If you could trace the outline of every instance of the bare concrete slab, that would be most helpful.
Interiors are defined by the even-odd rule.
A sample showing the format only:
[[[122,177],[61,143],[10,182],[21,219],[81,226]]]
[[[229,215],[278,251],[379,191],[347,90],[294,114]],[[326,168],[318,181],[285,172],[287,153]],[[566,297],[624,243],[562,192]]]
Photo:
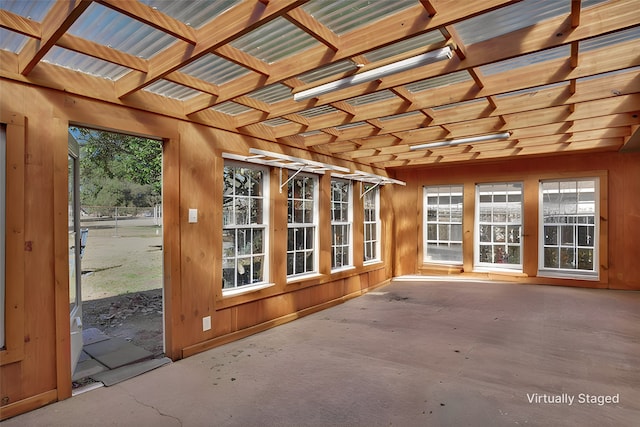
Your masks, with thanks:
[[[372,293],[287,324],[159,368],[113,386],[94,390],[6,421],[3,427],[26,426],[103,426],[391,426],[636,426],[640,416],[640,293],[498,283],[442,281],[397,281]]]

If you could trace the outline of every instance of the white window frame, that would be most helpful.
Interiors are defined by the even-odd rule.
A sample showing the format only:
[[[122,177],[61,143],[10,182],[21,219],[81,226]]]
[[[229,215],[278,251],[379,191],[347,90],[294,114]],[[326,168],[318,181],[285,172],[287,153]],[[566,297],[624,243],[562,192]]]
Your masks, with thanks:
[[[580,177],[582,178],[553,179],[541,180],[539,186],[539,255],[538,276],[545,277],[566,278],[590,280],[599,280],[600,210],[600,181],[598,177]],[[563,192],[560,188],[561,183],[578,185],[579,182],[594,182],[593,201],[594,212],[587,212],[584,208],[580,210],[580,200],[576,198],[575,203],[571,203],[575,209],[575,212],[567,212],[568,203],[560,206],[555,218],[546,220],[544,213],[545,197],[544,184],[558,184],[558,193]],[[591,270],[564,267],[560,266],[561,249],[574,249],[574,261],[578,256],[580,249],[589,249],[593,250],[592,266]],[[549,267],[545,265],[545,248],[558,248],[558,267]],[[579,238],[579,232],[582,227],[593,228],[592,233],[588,238],[593,239],[592,246],[580,245]],[[563,241],[563,228],[568,230],[572,228],[571,233],[572,242],[568,244]],[[556,226],[556,238],[547,239],[547,228]],[[592,217],[592,222],[588,222],[588,217]],[[564,189],[565,192],[570,193],[570,189]],[[579,194],[579,190],[572,193]]]
[[[446,185],[424,186],[423,191],[423,262],[430,263],[452,265],[463,265],[463,233],[464,185],[459,185]],[[459,260],[447,260],[434,258],[429,252],[429,244],[437,244],[438,246],[449,247],[453,245],[459,245]],[[450,199],[448,204],[440,205],[440,197],[451,197],[458,196],[462,199],[459,205],[459,221],[453,219],[451,213],[454,206]],[[438,201],[438,213],[434,221],[429,219],[429,196],[434,194]],[[460,228],[459,239],[452,239],[453,231],[454,226]],[[436,226],[436,234],[435,238],[429,233],[430,225]],[[446,206],[446,210],[447,214],[440,218],[440,206]]]
[[[318,274],[319,270],[319,239],[318,235],[319,213],[319,180],[318,175],[307,173],[299,173],[289,179],[287,186],[287,211],[288,215],[287,226],[287,280],[289,281],[304,278]],[[311,179],[313,184],[312,194],[311,197],[296,197],[295,191],[292,193],[292,187],[302,179]],[[293,207],[298,203],[311,204],[312,220],[308,222],[295,222],[296,216]],[[298,256],[302,256],[306,263],[305,253],[309,257],[313,264],[312,268],[304,267],[303,271],[296,273]],[[297,239],[302,239],[302,247],[296,247],[296,243],[301,241]],[[309,240],[307,232],[310,228],[312,236]],[[289,264],[291,260],[292,273],[289,272]],[[298,235],[302,232],[303,236]],[[296,173],[291,170],[290,173]],[[293,243],[290,237],[293,237]]]
[[[522,237],[522,229],[524,222],[524,182],[509,182],[483,183],[476,185],[475,227],[474,240],[474,271],[490,271],[501,270],[522,272],[524,248]],[[491,220],[481,219],[481,188],[498,187],[507,185],[520,185],[519,195],[520,201],[519,221],[510,221],[508,211],[510,202],[507,197],[505,204],[504,221],[500,220],[502,213],[494,211],[498,203],[492,201],[492,209]],[[519,263],[503,262],[496,262],[495,248],[506,247],[502,252],[508,259],[509,247],[519,247]],[[492,246],[492,262],[481,261],[481,246]],[[491,190],[491,197],[500,196],[503,192],[506,197],[517,194],[512,191]],[[486,242],[482,236],[482,226],[490,226],[490,240]],[[512,234],[511,230],[517,231],[514,227],[518,227],[517,232]],[[502,234],[500,228],[504,228]]]
[[[332,177],[331,182],[331,264],[332,273],[334,272],[354,267],[353,266],[353,185],[352,181]],[[338,199],[334,198],[335,194],[341,194],[343,193],[334,191],[334,185],[346,186],[347,190],[346,199],[342,198]],[[337,230],[347,230],[344,234],[342,242],[336,242]],[[340,218],[335,217],[337,212],[342,212],[346,204],[347,218],[340,217]],[[346,258],[343,256],[346,251]],[[346,242],[344,239],[346,234]]]
[[[239,169],[248,169],[262,172],[261,196],[236,194],[234,190],[233,194],[224,194],[225,187],[223,183],[223,227],[222,256],[223,296],[228,296],[244,292],[263,288],[270,285],[269,280],[269,256],[270,252],[269,219],[270,208],[269,203],[269,169],[258,165],[226,160],[224,164],[225,173],[228,168],[233,168],[234,172]],[[262,199],[262,215],[261,222],[253,223],[238,223],[234,220],[236,213],[235,207],[237,201],[246,199],[251,207],[251,200]],[[254,230],[261,230],[263,235],[262,250],[254,252],[253,242],[249,243],[249,250],[243,254],[238,253],[238,244],[239,232],[250,233],[250,239],[253,239]],[[262,257],[262,279],[253,283],[253,260]],[[250,283],[238,284],[238,275],[239,269],[245,269],[246,260],[248,260],[250,271],[242,274],[249,274]],[[225,269],[233,269],[233,286],[224,288]],[[234,233],[232,246],[235,246],[230,254],[229,249],[229,242],[225,242],[225,231],[230,231]],[[233,207],[230,212],[225,212],[224,203],[225,198],[231,198]],[[229,262],[233,263],[233,267],[225,266]],[[229,213],[232,217],[227,218]],[[248,213],[249,219],[252,215]]]
[[[382,258],[381,255],[381,231],[380,208],[380,186],[375,184],[365,183],[361,182],[364,192],[362,197],[363,203],[363,263],[366,265],[380,262]],[[367,203],[373,203],[373,209],[367,209]],[[372,211],[372,217],[367,215],[368,211]]]

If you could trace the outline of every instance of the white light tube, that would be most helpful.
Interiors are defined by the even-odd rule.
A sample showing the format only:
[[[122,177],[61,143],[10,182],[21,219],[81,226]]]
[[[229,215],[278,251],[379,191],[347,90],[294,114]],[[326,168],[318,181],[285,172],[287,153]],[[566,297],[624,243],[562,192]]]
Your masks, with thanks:
[[[379,79],[386,76],[438,61],[451,58],[453,53],[450,45],[445,47],[389,64],[331,82],[314,87],[294,94],[294,100],[299,101],[319,96],[327,93],[363,83]]]
[[[504,132],[502,133],[484,135],[462,138],[440,141],[429,143],[414,145],[409,147],[410,151],[433,148],[452,146],[463,144],[486,141],[507,139],[511,136],[511,132]]]

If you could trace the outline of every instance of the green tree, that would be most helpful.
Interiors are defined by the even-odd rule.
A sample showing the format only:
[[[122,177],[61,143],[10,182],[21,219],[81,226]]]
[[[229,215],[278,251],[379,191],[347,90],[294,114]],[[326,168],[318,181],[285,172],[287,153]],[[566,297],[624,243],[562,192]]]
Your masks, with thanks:
[[[161,202],[161,179],[162,145],[159,141],[150,139],[103,131],[94,130],[83,128],[72,128],[71,132],[78,141],[81,148],[80,164],[81,170],[81,195],[84,205],[117,206],[149,206]]]

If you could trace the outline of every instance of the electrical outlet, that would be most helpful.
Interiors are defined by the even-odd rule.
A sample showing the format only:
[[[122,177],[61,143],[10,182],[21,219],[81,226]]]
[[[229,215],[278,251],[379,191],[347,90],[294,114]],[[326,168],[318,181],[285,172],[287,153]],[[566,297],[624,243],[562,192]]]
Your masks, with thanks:
[[[202,322],[203,327],[203,331],[207,331],[211,329],[211,316],[205,316],[207,317],[203,317]]]

